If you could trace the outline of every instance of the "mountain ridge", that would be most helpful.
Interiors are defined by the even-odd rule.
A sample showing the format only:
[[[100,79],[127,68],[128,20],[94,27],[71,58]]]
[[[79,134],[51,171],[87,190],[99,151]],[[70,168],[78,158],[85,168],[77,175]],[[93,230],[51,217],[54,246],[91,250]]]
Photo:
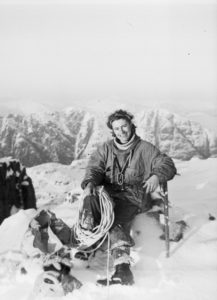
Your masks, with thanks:
[[[103,142],[111,136],[105,124],[105,115],[94,114],[80,109],[68,108],[60,111],[56,111],[27,114],[9,114],[5,116],[0,116],[0,157],[11,156],[20,160],[25,166],[29,167],[48,162],[58,162],[64,164],[69,164],[76,159],[87,158],[94,150],[98,144]],[[154,144],[163,152],[174,158],[184,160],[188,160],[194,157],[204,158],[213,157],[217,157],[217,136],[209,130],[203,128],[200,124],[191,121],[167,110],[154,108],[141,111],[135,115],[135,123],[137,127],[137,132],[140,137]]]

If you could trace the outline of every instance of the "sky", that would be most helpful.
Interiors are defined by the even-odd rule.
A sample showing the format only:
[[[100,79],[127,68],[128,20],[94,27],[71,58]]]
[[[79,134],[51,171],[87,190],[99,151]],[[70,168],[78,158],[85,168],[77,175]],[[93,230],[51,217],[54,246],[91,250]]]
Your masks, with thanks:
[[[107,103],[126,103],[131,105],[156,104],[168,103],[172,105],[181,105],[189,108],[206,109],[217,109],[217,1],[211,0],[192,0],[186,1],[154,0],[150,1],[140,0],[97,1],[89,0],[38,1],[0,0],[0,67],[0,103],[7,103],[13,101],[20,102],[26,100],[31,100],[55,106],[76,105],[80,104],[90,106],[98,105],[105,108]]]

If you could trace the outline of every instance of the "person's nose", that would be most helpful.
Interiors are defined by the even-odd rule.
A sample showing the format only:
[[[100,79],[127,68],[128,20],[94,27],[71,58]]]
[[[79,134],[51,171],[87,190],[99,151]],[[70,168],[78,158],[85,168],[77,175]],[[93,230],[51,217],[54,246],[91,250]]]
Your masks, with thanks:
[[[123,134],[125,132],[123,128],[121,126],[120,131],[120,133]]]

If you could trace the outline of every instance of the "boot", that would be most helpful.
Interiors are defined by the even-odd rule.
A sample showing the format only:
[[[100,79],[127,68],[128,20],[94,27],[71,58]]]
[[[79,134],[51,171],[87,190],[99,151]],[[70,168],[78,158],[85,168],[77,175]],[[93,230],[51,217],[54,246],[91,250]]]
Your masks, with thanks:
[[[82,285],[82,283],[76,278],[70,274],[71,269],[72,267],[70,255],[67,251],[65,252],[64,248],[58,252],[58,255],[51,255],[49,259],[45,262],[43,268],[45,272],[44,273],[44,284],[50,285],[51,290],[52,289],[56,286],[61,285],[63,290],[64,295],[65,295],[71,292],[75,289],[79,289]]]
[[[48,270],[43,272],[40,276],[40,283],[39,290],[43,290],[41,291],[47,295],[45,296],[52,296],[67,295],[67,294],[72,292],[76,289],[77,289],[81,288],[82,284],[79,280],[64,270],[60,269],[53,268],[53,270]]]
[[[74,258],[81,260],[86,261],[89,259],[90,253],[87,253],[83,251],[77,251],[74,256]]]
[[[132,285],[134,284],[134,280],[133,275],[130,269],[130,264],[126,263],[121,263],[123,264],[116,265],[115,273],[112,276],[108,283],[109,283],[109,285],[117,284],[126,285]],[[102,279],[97,281],[97,284],[105,286],[107,285],[107,279]]]

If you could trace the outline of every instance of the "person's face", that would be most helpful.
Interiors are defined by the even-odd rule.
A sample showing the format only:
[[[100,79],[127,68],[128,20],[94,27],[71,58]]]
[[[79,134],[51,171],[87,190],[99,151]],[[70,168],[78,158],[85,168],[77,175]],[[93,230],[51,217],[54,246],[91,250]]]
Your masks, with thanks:
[[[119,119],[112,122],[112,128],[115,135],[120,141],[123,144],[128,142],[131,136],[132,130],[131,125],[127,120],[123,119]]]

